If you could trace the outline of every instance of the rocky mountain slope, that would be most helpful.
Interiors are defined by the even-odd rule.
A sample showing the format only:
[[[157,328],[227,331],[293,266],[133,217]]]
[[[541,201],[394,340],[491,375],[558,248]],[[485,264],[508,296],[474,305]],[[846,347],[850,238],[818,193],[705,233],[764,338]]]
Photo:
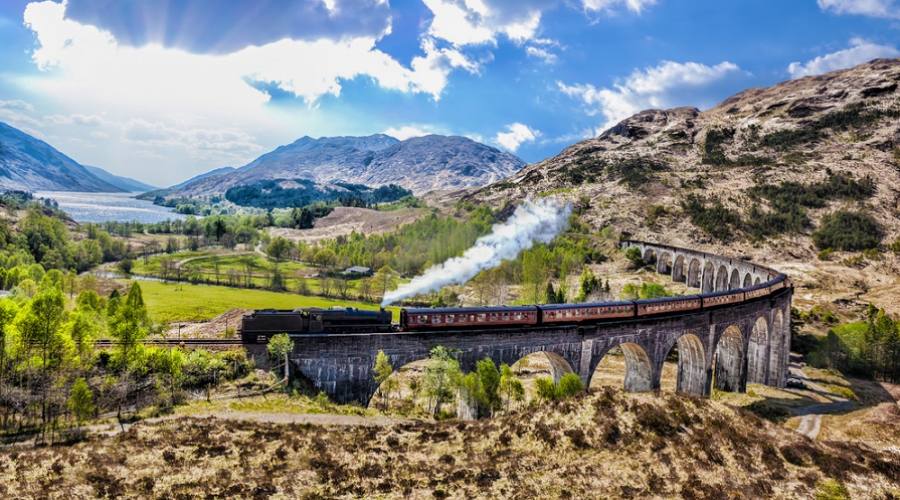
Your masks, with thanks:
[[[100,179],[118,188],[127,192],[144,192],[155,189],[156,187],[135,179],[123,176],[119,176],[111,173],[99,167],[85,165],[84,167],[91,173]]]
[[[876,220],[886,245],[900,233],[900,75],[900,59],[878,60],[849,69],[785,82],[769,88],[750,89],[733,96],[706,112],[693,108],[643,111],[625,120],[598,136],[570,146],[557,156],[528,166],[512,177],[468,195],[475,200],[501,205],[526,197],[557,193],[582,202],[585,220],[597,229],[609,225],[640,238],[751,256],[769,262],[776,258],[808,261],[819,251],[812,237],[826,215],[839,210],[858,211]]]
[[[235,186],[251,184],[262,180],[303,178],[325,183],[336,181],[343,181],[375,186],[396,184],[420,194],[435,189],[454,189],[484,185],[513,174],[525,164],[517,157],[463,137],[430,135],[401,141],[386,135],[378,134],[365,137],[333,137],[316,139],[305,137],[261,156],[252,162],[232,172],[187,182],[182,186],[168,190],[166,197],[201,197],[221,194]]]
[[[32,191],[44,190],[52,191],[123,192],[121,188],[97,176],[84,166],[60,152],[48,144],[4,123],[0,122],[0,189]]]

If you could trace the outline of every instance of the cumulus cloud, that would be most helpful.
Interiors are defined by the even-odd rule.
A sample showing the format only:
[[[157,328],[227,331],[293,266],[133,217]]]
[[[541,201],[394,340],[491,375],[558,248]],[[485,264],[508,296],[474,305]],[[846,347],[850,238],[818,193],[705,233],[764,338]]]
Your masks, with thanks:
[[[618,8],[624,7],[630,11],[637,13],[639,13],[646,8],[655,4],[657,0],[583,0],[582,4],[586,10],[595,11],[611,11]]]
[[[818,4],[821,9],[838,14],[862,15],[866,16],[886,18],[900,18],[900,3],[896,0],[818,0]]]
[[[425,95],[434,100],[441,99],[453,71],[479,72],[479,66],[458,49],[425,36],[421,41],[420,52],[406,65],[376,47],[378,36],[354,35],[299,40],[286,38],[225,53],[196,53],[154,42],[138,46],[122,42],[111,32],[68,17],[69,4],[45,1],[29,3],[24,12],[24,24],[35,34],[36,44],[31,56],[40,73],[11,77],[18,86],[54,108],[54,122],[87,122],[79,117],[102,116],[107,122],[102,131],[113,137],[125,136],[133,140],[152,131],[129,120],[141,119],[162,134],[167,129],[191,131],[171,139],[182,148],[169,153],[162,149],[170,142],[143,140],[137,153],[156,158],[166,152],[169,161],[164,164],[148,161],[143,164],[153,166],[154,182],[174,182],[193,172],[219,164],[239,164],[253,159],[249,155],[291,139],[299,127],[317,127],[318,131],[341,130],[340,117],[324,118],[317,105],[325,96],[339,96],[346,82],[365,78],[381,89],[401,93]],[[290,115],[271,105],[271,88],[295,97],[308,104],[306,112]],[[140,159],[121,148],[107,158],[91,158],[94,163],[111,166],[115,162],[138,166]],[[262,140],[239,136],[234,147],[209,135],[229,136],[235,130],[253,130]],[[340,0],[332,5],[339,13],[350,6]],[[212,164],[198,165],[192,160],[207,157]]]
[[[324,0],[320,1],[274,0],[261,0],[252,2],[212,0],[156,0],[149,2],[138,0],[67,0],[66,17],[80,23],[96,26],[112,34],[123,45],[140,46],[152,43],[199,53],[230,53],[250,45],[263,45],[283,39],[316,40],[321,38],[364,37],[380,38],[391,31],[391,11],[389,3],[383,0]]]
[[[496,44],[499,37],[503,37],[519,45],[524,45],[538,40],[542,19],[545,13],[568,3],[560,0],[422,0],[433,15],[428,28],[428,35],[447,41],[458,47],[483,44]],[[586,12],[614,12],[624,8],[634,13],[640,13],[647,7],[655,4],[657,0],[582,0],[580,4]],[[531,54],[536,56],[540,52],[531,44],[527,47],[532,47]]]
[[[566,95],[577,99],[589,106],[588,113],[602,115],[606,121],[596,130],[597,134],[626,118],[644,109],[669,107],[677,105],[691,104],[699,96],[689,95],[691,90],[701,90],[712,84],[740,71],[739,66],[727,61],[711,66],[695,62],[682,62],[664,61],[659,65],[632,72],[627,78],[614,84],[611,88],[597,87],[591,84],[568,84],[557,82],[558,89]]]
[[[495,43],[500,34],[515,42],[521,43],[534,37],[540,24],[543,9],[553,6],[554,2],[542,2],[534,0],[522,0],[515,2],[500,0],[423,0],[433,16],[427,31],[431,36],[445,40],[457,46]]]
[[[43,82],[65,92],[77,88],[81,91],[120,98],[131,92],[135,98],[146,100],[156,95],[166,100],[181,99],[181,105],[199,100],[209,104],[227,102],[250,106],[264,104],[269,96],[250,85],[247,81],[268,83],[312,103],[327,94],[339,95],[342,81],[362,77],[370,78],[383,88],[405,92],[423,92],[439,98],[450,69],[457,67],[472,69],[473,65],[461,54],[451,49],[436,49],[432,44],[423,46],[426,55],[415,57],[409,69],[375,47],[377,39],[373,37],[348,37],[335,40],[324,38],[312,41],[285,39],[261,46],[249,46],[235,52],[220,56],[190,53],[157,45],[134,47],[120,45],[111,33],[65,18],[66,5],[48,1],[28,4],[24,17],[26,25],[34,31],[39,43],[32,58],[41,70],[58,70],[66,78],[48,79]]]
[[[411,124],[395,127],[391,127],[383,131],[383,133],[402,141],[414,137],[420,137],[436,133],[436,128],[430,125]]]
[[[878,58],[890,58],[900,56],[900,50],[892,46],[876,44],[859,38],[850,39],[850,47],[817,57],[805,62],[792,62],[787,69],[792,78],[822,74],[831,71],[848,68]]]
[[[515,152],[522,144],[535,141],[541,135],[540,131],[533,129],[522,123],[515,122],[506,126],[504,131],[498,132],[495,138],[495,142],[511,152]]]
[[[558,60],[558,56],[555,54],[544,48],[535,46],[527,46],[526,49],[526,55],[537,58],[548,64],[555,64]]]

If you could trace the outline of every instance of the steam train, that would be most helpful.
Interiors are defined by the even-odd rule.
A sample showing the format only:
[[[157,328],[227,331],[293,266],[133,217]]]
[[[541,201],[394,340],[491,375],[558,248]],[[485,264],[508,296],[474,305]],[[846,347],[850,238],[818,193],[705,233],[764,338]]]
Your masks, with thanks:
[[[545,305],[445,308],[401,308],[399,324],[393,324],[390,312],[383,309],[379,311],[367,311],[350,308],[278,310],[268,309],[256,311],[242,318],[241,332],[244,343],[265,343],[272,334],[285,333],[294,335],[305,334],[337,334],[383,332],[414,332],[539,326],[544,325],[567,325],[637,318],[715,308],[764,297],[791,285],[783,274],[773,280],[747,288],[703,294],[627,301],[574,304],[551,304]]]

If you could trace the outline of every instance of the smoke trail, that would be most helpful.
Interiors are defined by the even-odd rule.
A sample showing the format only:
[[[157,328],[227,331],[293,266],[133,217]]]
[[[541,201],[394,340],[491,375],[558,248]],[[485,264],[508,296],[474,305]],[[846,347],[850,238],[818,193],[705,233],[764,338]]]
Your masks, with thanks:
[[[433,266],[406,284],[393,291],[386,293],[382,302],[382,306],[413,296],[438,290],[447,285],[464,283],[485,269],[493,268],[505,260],[514,258],[523,250],[530,248],[537,242],[548,243],[567,226],[572,205],[550,198],[545,198],[535,201],[527,200],[519,206],[508,220],[494,225],[490,234],[478,238],[473,247],[469,248],[462,256],[452,258],[441,264]]]

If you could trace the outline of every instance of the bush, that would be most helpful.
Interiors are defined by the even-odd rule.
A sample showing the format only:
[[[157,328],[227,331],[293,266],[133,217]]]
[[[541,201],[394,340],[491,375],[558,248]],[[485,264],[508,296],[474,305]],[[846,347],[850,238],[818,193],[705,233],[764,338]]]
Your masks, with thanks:
[[[831,248],[836,250],[851,251],[857,251],[875,248],[879,245],[883,237],[883,231],[879,223],[865,212],[839,211],[825,217],[819,229],[814,232],[812,236],[815,244],[819,249]]]
[[[564,399],[579,394],[584,390],[584,386],[580,376],[574,373],[567,373],[559,381],[557,395],[558,399]]]
[[[631,264],[632,268],[637,269],[643,267],[644,263],[641,253],[639,248],[635,247],[629,247],[625,252],[625,256]]]
[[[541,377],[536,380],[536,385],[538,397],[543,400],[550,401],[555,401],[569,398],[580,393],[584,390],[584,386],[580,377],[574,373],[567,373],[561,377],[559,383],[555,383],[551,377]]]
[[[848,490],[843,484],[836,480],[828,478],[817,483],[817,488],[814,497],[817,500],[848,500],[850,497]]]
[[[723,241],[728,241],[732,239],[734,232],[742,227],[742,221],[738,212],[725,207],[719,199],[715,198],[710,200],[691,193],[682,204],[682,208],[689,217],[692,223],[710,236]]]

